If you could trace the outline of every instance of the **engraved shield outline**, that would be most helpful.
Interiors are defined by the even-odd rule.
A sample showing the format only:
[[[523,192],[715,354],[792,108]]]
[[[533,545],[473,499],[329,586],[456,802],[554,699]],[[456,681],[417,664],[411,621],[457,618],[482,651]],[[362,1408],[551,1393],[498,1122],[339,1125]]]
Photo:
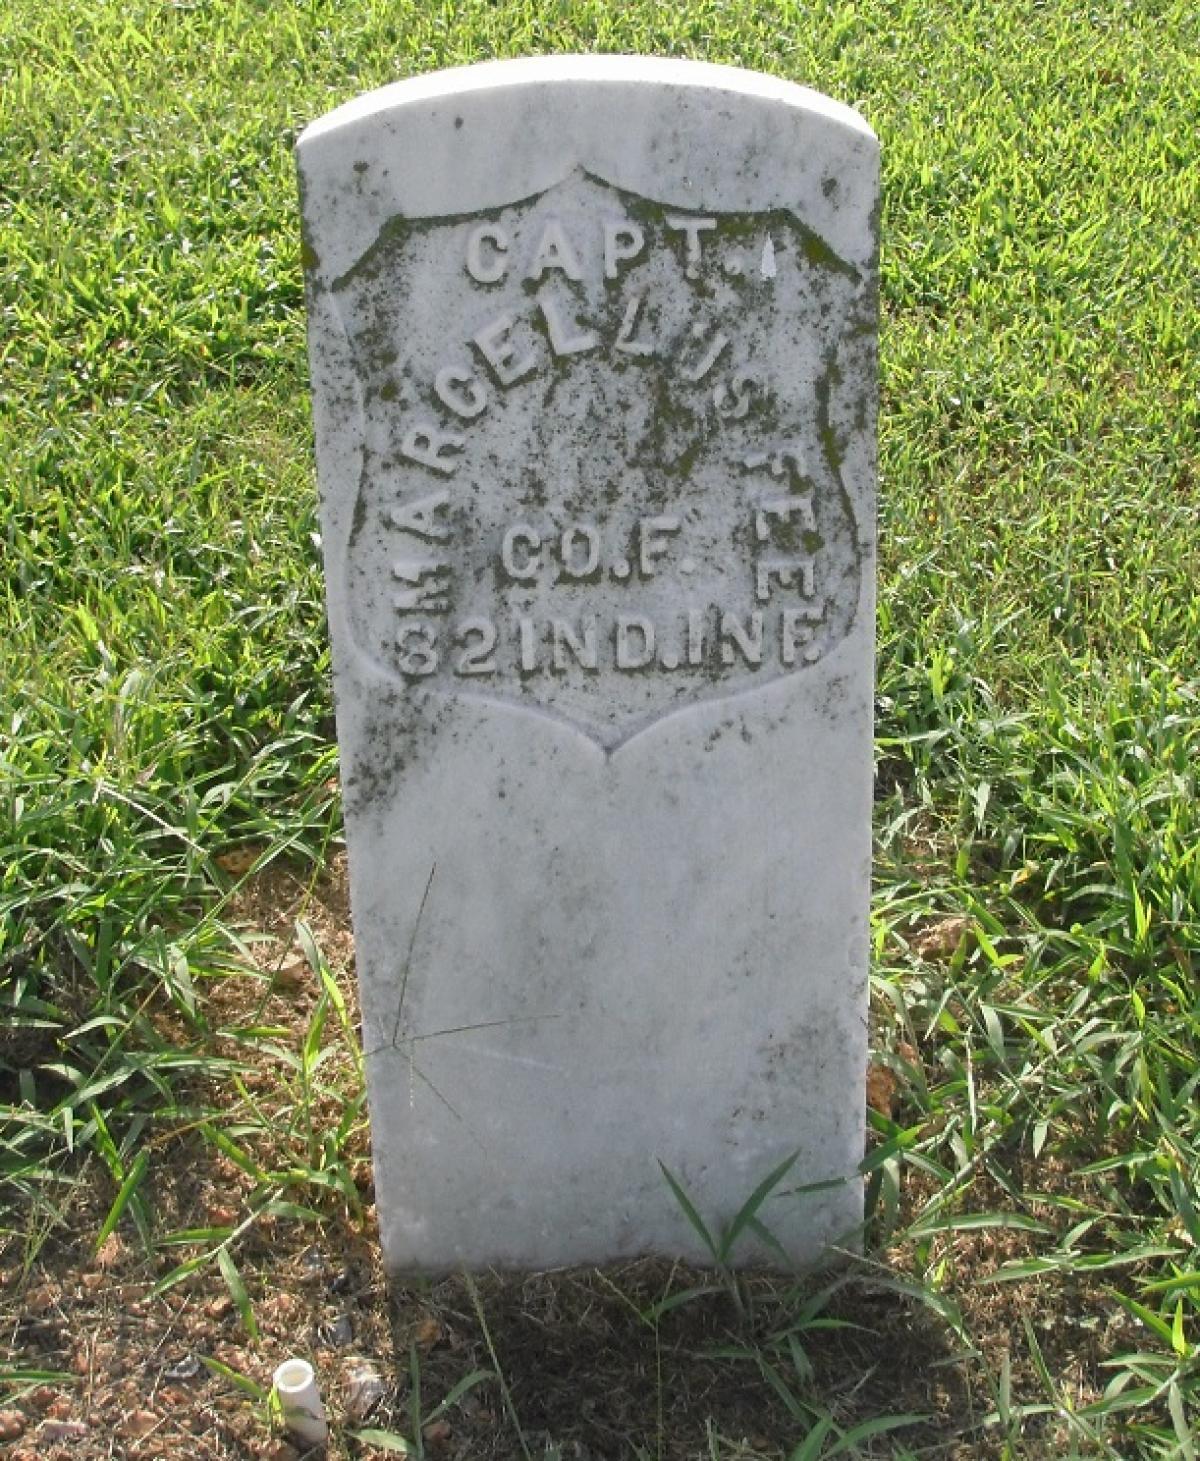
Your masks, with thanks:
[[[830,397],[837,387],[841,341],[823,359],[817,395],[817,424],[822,443],[820,456],[830,475],[840,510],[848,521],[852,560],[853,587],[844,584],[849,610],[828,644],[815,659],[762,674],[750,682],[681,697],[674,703],[626,719],[615,725],[593,722],[531,696],[499,694],[471,683],[434,684],[404,676],[354,629],[352,560],[356,532],[341,535],[339,572],[346,589],[342,631],[348,648],[389,684],[402,687],[416,702],[470,701],[551,720],[579,734],[605,754],[612,754],[658,723],[695,709],[760,693],[825,659],[853,630],[860,617],[867,588],[866,568],[872,557],[870,524],[864,521],[857,493],[848,488],[841,472],[845,453],[829,446],[836,434],[830,420]],[[486,206],[468,211],[417,215],[393,214],[382,221],[369,245],[327,286],[335,319],[351,363],[357,409],[354,451],[359,463],[350,519],[359,522],[370,477],[366,459],[366,373],[338,297],[343,287],[386,240],[398,223],[423,229],[495,220],[508,209],[534,208],[580,177],[634,205],[735,221],[785,219],[805,243],[813,245],[825,263],[853,280],[853,298],[845,316],[847,326],[860,324],[864,312],[874,326],[875,301],[869,269],[842,257],[795,209],[782,204],[767,208],[700,208],[612,182],[600,172],[576,160],[551,184],[504,199],[490,198]]]

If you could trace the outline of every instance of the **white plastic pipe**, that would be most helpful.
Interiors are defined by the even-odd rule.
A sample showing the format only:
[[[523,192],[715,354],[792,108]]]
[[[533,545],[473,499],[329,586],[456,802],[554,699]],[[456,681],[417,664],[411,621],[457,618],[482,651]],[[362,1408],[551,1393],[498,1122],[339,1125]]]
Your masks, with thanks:
[[[284,1423],[293,1436],[306,1443],[323,1443],[328,1440],[329,1430],[325,1411],[312,1366],[304,1359],[290,1358],[279,1365],[274,1373],[273,1383],[283,1411]]]

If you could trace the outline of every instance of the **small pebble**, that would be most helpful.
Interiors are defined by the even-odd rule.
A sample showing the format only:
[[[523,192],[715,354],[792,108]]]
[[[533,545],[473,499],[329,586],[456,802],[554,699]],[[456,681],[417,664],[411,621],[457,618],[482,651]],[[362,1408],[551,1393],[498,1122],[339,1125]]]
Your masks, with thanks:
[[[120,1262],[124,1256],[125,1251],[123,1243],[117,1234],[113,1233],[105,1241],[97,1251],[94,1261],[97,1268],[104,1269],[112,1268]]]
[[[43,1284],[28,1291],[24,1300],[24,1307],[27,1312],[34,1313],[44,1313],[55,1305],[56,1297],[56,1292],[49,1284]]]
[[[348,1374],[345,1403],[346,1418],[353,1423],[361,1422],[386,1394],[386,1386],[377,1368],[368,1360],[360,1359],[351,1362]]]
[[[84,1422],[77,1420],[48,1419],[42,1423],[37,1434],[38,1441],[47,1444],[54,1444],[82,1439],[88,1435],[88,1426]]]
[[[351,1318],[348,1314],[342,1313],[321,1328],[319,1335],[320,1341],[329,1348],[344,1348],[353,1342],[353,1327]]]
[[[0,1412],[0,1441],[10,1441],[18,1439],[24,1432],[26,1428],[26,1418],[20,1411],[8,1409]]]
[[[140,1438],[148,1435],[160,1425],[160,1417],[152,1411],[144,1409],[138,1409],[129,1414],[124,1422],[123,1429],[126,1434],[134,1438]]]
[[[185,1381],[193,1378],[201,1371],[201,1361],[193,1354],[187,1354],[169,1364],[162,1372],[163,1379],[169,1381]]]

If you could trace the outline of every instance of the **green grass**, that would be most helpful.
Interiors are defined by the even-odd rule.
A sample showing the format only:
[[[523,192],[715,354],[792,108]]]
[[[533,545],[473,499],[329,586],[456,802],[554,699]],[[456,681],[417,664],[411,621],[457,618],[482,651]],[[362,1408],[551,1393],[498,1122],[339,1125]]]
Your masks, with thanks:
[[[872,1253],[934,1308],[989,1398],[978,1454],[1191,1457],[1200,1416],[1200,810],[1200,596],[1200,311],[1195,236],[1199,208],[1200,12],[1187,0],[1085,6],[1078,0],[844,0],[813,4],[381,3],[9,3],[0,14],[0,512],[6,571],[0,745],[0,1098],[9,1103],[0,1152],[9,1245],[26,1265],[69,1219],[75,1183],[102,1171],[108,1217],[176,1264],[215,1264],[236,1293],[239,1223],[192,1241],[163,1231],[152,1202],[155,1163],[173,1140],[206,1143],[251,1179],[245,1216],[297,1222],[356,1203],[346,1154],[358,1108],[329,1135],[313,1126],[313,1102],[356,1092],[323,1056],[346,1040],[335,984],[295,1050],[281,1030],[224,1022],[210,996],[241,956],[227,916],[231,849],[316,868],[339,832],[307,407],[298,234],[290,146],[302,124],[363,89],[418,70],[498,56],[559,50],[643,51],[728,61],[802,80],[860,107],[884,142],[876,1048],[898,1083],[893,1113],[874,1117]],[[792,1365],[797,1457],[848,1454],[823,1395]],[[265,1104],[245,1074],[267,1059],[284,1073]],[[930,927],[963,918],[956,946],[931,953]],[[766,1335],[753,1363],[791,1353]]]

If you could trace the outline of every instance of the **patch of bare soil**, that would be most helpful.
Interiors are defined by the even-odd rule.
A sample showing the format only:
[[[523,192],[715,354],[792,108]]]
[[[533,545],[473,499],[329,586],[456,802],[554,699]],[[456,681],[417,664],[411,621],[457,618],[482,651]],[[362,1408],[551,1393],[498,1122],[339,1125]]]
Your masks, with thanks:
[[[901,1410],[929,1417],[902,1434],[924,1456],[980,1456],[987,1450],[961,1438],[974,1413],[965,1376],[937,1321],[920,1307],[863,1281],[851,1283],[823,1315],[849,1327],[802,1332],[795,1336],[814,1372],[807,1384],[798,1378],[785,1335],[793,1308],[777,1280],[748,1280],[741,1314],[727,1291],[701,1297],[653,1321],[648,1312],[666,1296],[713,1277],[649,1262],[611,1271],[577,1270],[519,1278],[490,1276],[387,1291],[371,1233],[329,1223],[317,1240],[295,1228],[261,1234],[238,1253],[260,1334],[252,1340],[215,1271],[155,1299],[146,1265],[120,1244],[89,1264],[82,1248],[60,1247],[10,1299],[9,1354],[22,1366],[61,1370],[70,1378],[34,1385],[13,1406],[24,1435],[11,1446],[13,1461],[36,1457],[296,1458],[301,1450],[272,1432],[267,1407],[237,1386],[233,1373],[266,1388],[275,1363],[294,1353],[312,1360],[336,1431],[328,1456],[382,1455],[347,1433],[367,1425],[408,1435],[466,1375],[499,1365],[505,1387],[489,1379],[423,1429],[425,1446],[433,1461],[516,1457],[554,1453],[579,1461],[647,1455],[677,1461],[710,1455],[710,1436],[722,1438],[721,1457],[785,1458],[806,1431],[754,1355],[762,1352],[801,1405],[817,1398],[843,1424]],[[367,1376],[375,1402],[366,1414],[354,1413]],[[891,1444],[878,1443],[864,1454],[891,1455]]]

